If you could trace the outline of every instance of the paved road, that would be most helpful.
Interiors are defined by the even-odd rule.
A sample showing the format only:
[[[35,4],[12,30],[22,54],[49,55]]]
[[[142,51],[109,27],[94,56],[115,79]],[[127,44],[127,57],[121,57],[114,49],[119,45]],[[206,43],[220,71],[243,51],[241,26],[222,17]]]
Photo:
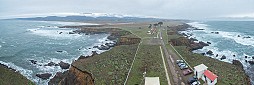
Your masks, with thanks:
[[[161,47],[160,45],[161,57],[162,55],[163,65],[165,70],[166,76],[168,83],[168,85],[171,85],[170,80],[168,74],[167,67],[166,69],[165,58],[164,60],[165,56],[164,58],[163,52]]]
[[[175,63],[173,57],[170,55],[174,55],[174,56],[176,55],[172,52],[168,53],[170,52],[168,51],[162,38],[161,31],[160,29],[159,31],[159,35],[161,40],[159,41],[161,41],[161,45],[164,51],[166,59],[168,62],[169,69],[172,75],[173,80],[173,84],[176,85],[181,85],[182,81],[181,82],[182,78],[179,76],[178,77],[178,72],[175,66]]]

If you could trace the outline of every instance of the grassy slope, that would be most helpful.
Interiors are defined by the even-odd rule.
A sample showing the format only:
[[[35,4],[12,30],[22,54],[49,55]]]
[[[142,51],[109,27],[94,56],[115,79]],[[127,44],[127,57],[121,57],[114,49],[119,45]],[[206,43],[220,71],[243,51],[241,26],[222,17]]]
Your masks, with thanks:
[[[95,55],[95,56],[80,60],[79,60],[72,65],[74,65],[83,70],[89,71],[90,72],[94,75],[95,79],[95,84],[98,85],[120,85],[124,83],[126,77],[132,61],[136,50],[137,48],[137,44],[133,45],[125,45],[117,46],[110,50],[99,55]]]
[[[166,75],[164,70],[163,63],[161,57],[160,48],[159,50],[159,45],[146,45],[144,41],[147,39],[152,38],[157,36],[157,34],[152,34],[154,35],[148,34],[147,35],[147,31],[151,31],[150,30],[149,28],[146,28],[150,25],[148,24],[144,25],[139,25],[139,27],[128,27],[122,28],[129,31],[135,34],[141,38],[142,38],[143,42],[144,43],[141,43],[140,48],[139,48],[137,56],[132,69],[129,77],[127,83],[127,85],[132,85],[139,84],[143,85],[144,83],[143,73],[145,72],[145,68],[146,68],[146,72],[147,71],[145,76],[148,77],[159,77],[161,85],[167,85]],[[139,29],[140,26],[143,29]]]
[[[25,77],[19,73],[18,72],[14,72],[14,71],[4,67],[5,66],[0,65],[0,85],[34,85],[34,83],[29,80]]]
[[[158,45],[140,45],[140,49],[138,53],[135,61],[131,72],[130,75],[129,79],[127,83],[129,85],[133,85],[138,84],[143,85],[144,83],[143,73],[146,71],[146,77],[159,77],[161,85],[167,85],[167,82],[163,65],[161,57],[160,50]]]

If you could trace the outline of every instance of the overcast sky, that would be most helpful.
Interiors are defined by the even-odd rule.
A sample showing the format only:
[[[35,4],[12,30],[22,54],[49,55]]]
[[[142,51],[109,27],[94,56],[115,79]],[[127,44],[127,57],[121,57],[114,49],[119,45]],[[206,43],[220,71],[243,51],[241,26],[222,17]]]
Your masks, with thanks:
[[[164,18],[183,19],[204,19],[208,18],[227,17],[254,17],[254,0],[0,0],[0,18],[29,15],[37,15],[57,13],[102,13],[125,14],[130,15],[149,16],[160,17]]]

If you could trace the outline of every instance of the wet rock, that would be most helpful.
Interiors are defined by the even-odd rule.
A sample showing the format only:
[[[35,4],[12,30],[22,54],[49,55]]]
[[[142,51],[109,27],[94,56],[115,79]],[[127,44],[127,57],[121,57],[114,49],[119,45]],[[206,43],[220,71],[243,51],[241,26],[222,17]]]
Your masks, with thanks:
[[[66,63],[61,61],[59,64],[59,66],[63,69],[68,69],[70,66],[70,64]]]
[[[245,58],[248,58],[248,56],[245,56]]]
[[[214,32],[215,34],[219,34],[219,32]]]
[[[101,45],[101,46],[97,48],[100,50],[109,50],[110,48],[110,47],[105,45]]]
[[[194,38],[190,38],[191,41],[198,41],[198,40]]]
[[[233,65],[239,66],[239,67],[243,68],[243,67],[242,63],[238,60],[234,60],[232,61]]]
[[[216,57],[218,57],[218,54],[216,54]]]
[[[51,62],[49,63],[43,66],[59,66],[59,65],[53,62]]]
[[[249,64],[253,65],[254,63],[254,61],[252,60],[247,62],[249,62]]]
[[[254,56],[251,58],[254,59]]]
[[[245,37],[242,38],[252,38],[249,36]]]
[[[240,35],[237,36],[240,37]]]
[[[57,72],[55,76],[51,79],[50,80],[48,83],[48,85],[58,85],[59,82],[67,76],[68,72],[69,71],[66,71],[62,73],[61,72]]]
[[[207,44],[211,44],[211,42],[207,42]]]
[[[224,54],[221,58],[221,60],[226,59],[226,56]]]
[[[64,32],[59,32],[59,34],[62,34]]]
[[[201,55],[205,55],[205,53],[201,53]]]
[[[234,54],[233,57],[236,57]]]
[[[76,34],[74,32],[70,32],[67,34]]]
[[[95,46],[92,48],[99,48],[99,46]]]
[[[59,50],[56,52],[64,52],[60,50]]]
[[[48,73],[44,73],[42,74],[36,74],[36,76],[44,80],[49,79],[50,76],[51,78],[52,74]]]
[[[84,59],[90,57],[91,57],[98,54],[96,51],[92,51],[92,55],[90,56],[86,56],[82,55],[77,59],[79,60],[80,59]]]
[[[209,55],[214,55],[212,51],[210,49],[208,52],[205,53]]]
[[[106,43],[105,45],[109,47],[114,47],[115,45],[115,43]]]
[[[37,64],[37,61],[33,60],[29,60],[31,63],[36,64]]]

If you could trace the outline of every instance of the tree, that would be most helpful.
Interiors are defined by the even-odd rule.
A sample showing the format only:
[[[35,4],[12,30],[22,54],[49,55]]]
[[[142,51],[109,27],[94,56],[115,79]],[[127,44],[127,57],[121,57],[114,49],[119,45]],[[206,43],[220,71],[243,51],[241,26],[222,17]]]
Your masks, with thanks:
[[[158,25],[156,22],[154,25],[153,23],[154,27],[155,27],[159,26]]]
[[[152,26],[152,24],[150,24],[148,28],[151,28]]]
[[[160,28],[163,23],[164,22],[162,22],[158,22],[158,23],[160,26]]]

